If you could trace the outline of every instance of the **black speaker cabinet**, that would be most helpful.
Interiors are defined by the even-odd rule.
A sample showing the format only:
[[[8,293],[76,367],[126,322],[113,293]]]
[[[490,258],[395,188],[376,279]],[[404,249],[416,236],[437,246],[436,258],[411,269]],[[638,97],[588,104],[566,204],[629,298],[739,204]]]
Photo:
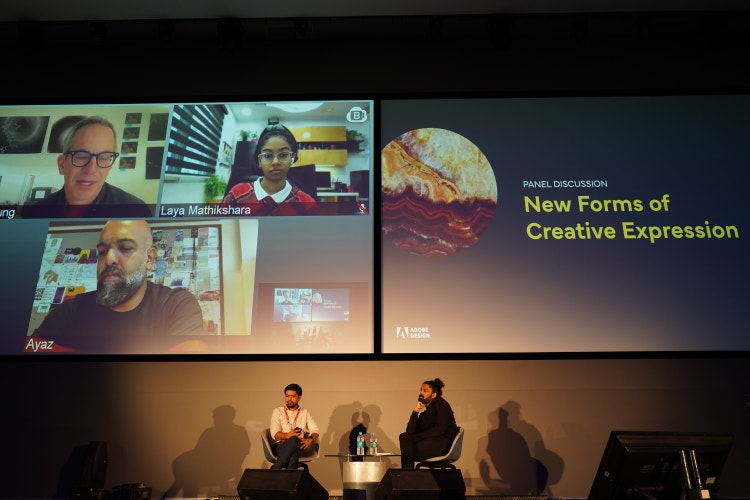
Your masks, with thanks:
[[[107,447],[107,443],[103,441],[91,441],[88,446],[88,452],[84,464],[84,483],[88,487],[94,489],[103,489],[104,487],[108,461]]]
[[[107,468],[107,447],[105,441],[92,441],[87,444],[74,447],[68,460],[61,469],[58,483],[57,496],[61,498],[68,498],[78,500],[98,500],[108,492],[104,487]]]
[[[328,500],[328,491],[312,477],[308,470],[281,470],[259,469],[246,469],[243,474],[237,486],[238,495],[243,500]]]
[[[378,486],[375,493],[375,500],[465,500],[465,485],[461,471],[457,469],[416,469],[412,470],[388,469]]]

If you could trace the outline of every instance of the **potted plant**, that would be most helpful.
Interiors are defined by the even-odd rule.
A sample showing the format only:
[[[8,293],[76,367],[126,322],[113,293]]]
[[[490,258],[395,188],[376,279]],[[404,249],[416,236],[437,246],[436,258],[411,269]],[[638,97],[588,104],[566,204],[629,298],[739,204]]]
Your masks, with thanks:
[[[243,129],[239,131],[240,136],[242,141],[247,141],[248,139],[253,140],[257,140],[258,136],[257,132]]]
[[[364,141],[364,137],[362,133],[356,130],[351,129],[347,129],[346,132],[347,143],[346,147],[349,152],[356,152],[360,151],[360,144]]]
[[[220,201],[227,186],[227,182],[222,179],[219,175],[213,174],[204,180],[204,201],[208,203]]]
[[[356,130],[351,129],[347,129],[346,134],[347,140],[355,141],[359,141],[363,140],[363,136],[362,133]]]

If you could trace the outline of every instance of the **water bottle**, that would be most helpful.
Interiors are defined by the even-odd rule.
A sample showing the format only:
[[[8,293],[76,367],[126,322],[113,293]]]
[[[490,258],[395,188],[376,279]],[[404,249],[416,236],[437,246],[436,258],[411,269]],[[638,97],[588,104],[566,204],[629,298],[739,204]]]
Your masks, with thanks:
[[[372,432],[370,438],[370,455],[377,455],[377,440],[375,432]]]
[[[357,437],[356,446],[356,454],[359,455],[364,455],[365,453],[365,438],[362,432],[360,431]]]

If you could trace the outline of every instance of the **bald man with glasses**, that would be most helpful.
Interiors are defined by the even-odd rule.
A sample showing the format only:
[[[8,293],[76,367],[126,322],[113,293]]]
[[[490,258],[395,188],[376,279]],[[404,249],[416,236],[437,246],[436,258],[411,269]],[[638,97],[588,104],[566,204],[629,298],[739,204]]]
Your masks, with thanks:
[[[63,188],[40,200],[29,202],[23,207],[22,214],[23,218],[79,218],[102,217],[153,217],[152,211],[143,200],[107,183],[106,179],[118,156],[116,132],[111,122],[101,116],[92,116],[77,122],[66,135],[63,144],[63,153],[58,156],[57,161],[58,171],[64,178]]]

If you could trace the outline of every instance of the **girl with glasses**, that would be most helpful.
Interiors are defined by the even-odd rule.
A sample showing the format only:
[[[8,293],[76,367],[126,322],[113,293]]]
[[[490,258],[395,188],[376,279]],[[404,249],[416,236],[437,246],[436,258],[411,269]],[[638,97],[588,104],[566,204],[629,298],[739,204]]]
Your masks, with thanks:
[[[291,131],[281,124],[268,126],[260,135],[256,149],[256,158],[263,175],[254,181],[240,183],[231,188],[226,194],[222,202],[225,206],[250,208],[250,215],[254,216],[277,215],[314,215],[318,213],[318,207],[314,198],[288,181],[287,176],[297,158],[298,144]]]

